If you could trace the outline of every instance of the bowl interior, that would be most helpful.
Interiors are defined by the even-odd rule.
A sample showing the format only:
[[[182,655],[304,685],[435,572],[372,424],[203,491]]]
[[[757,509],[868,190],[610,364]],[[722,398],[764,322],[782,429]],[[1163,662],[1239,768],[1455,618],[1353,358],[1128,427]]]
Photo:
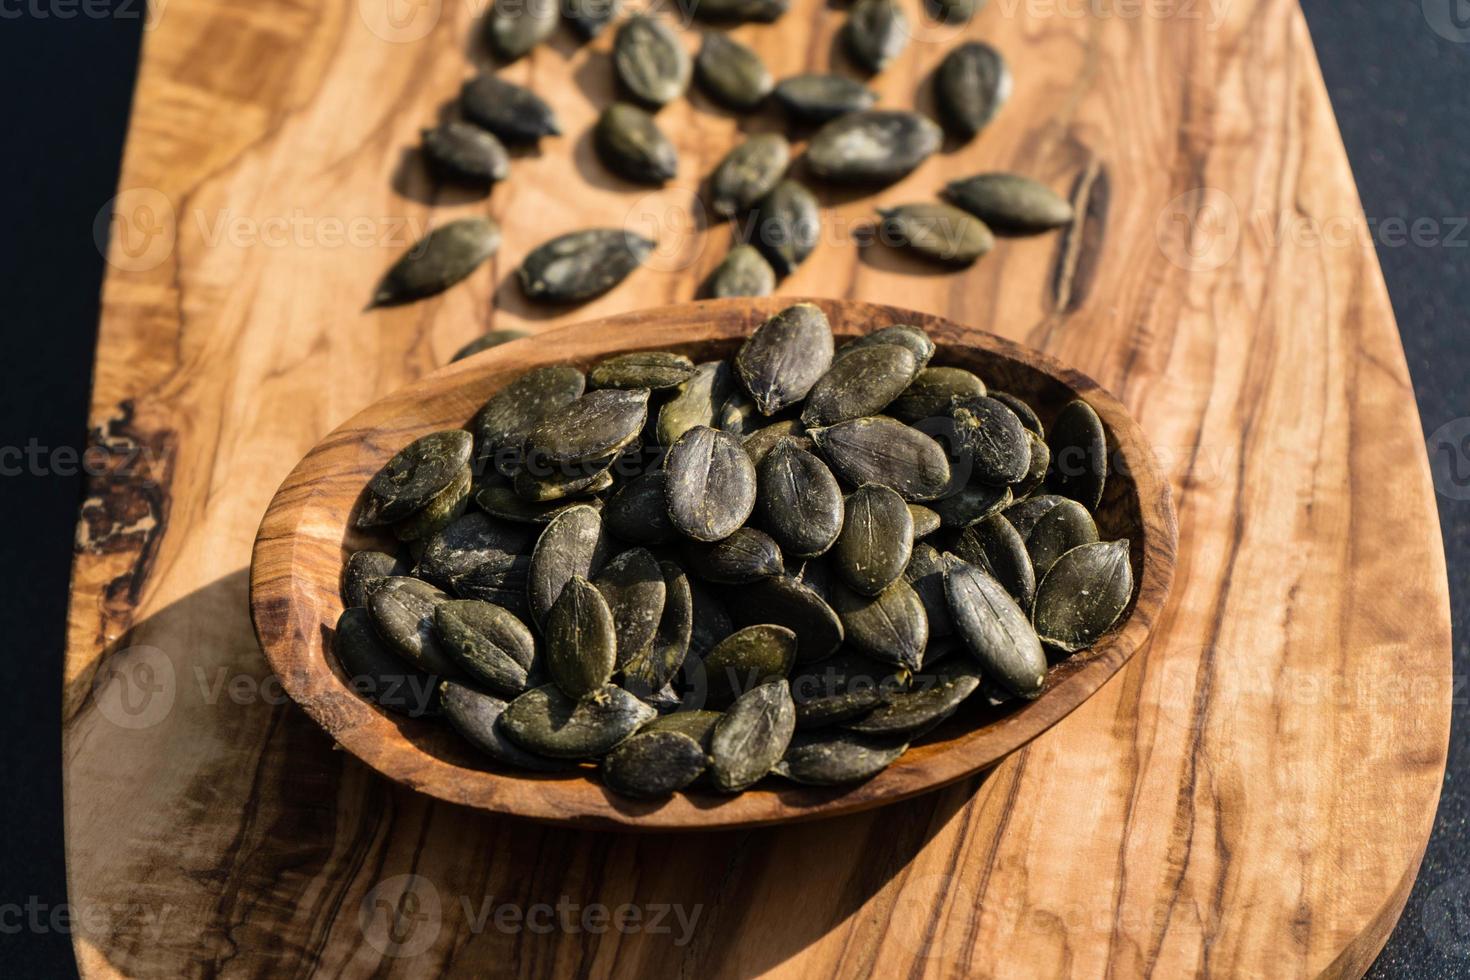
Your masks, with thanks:
[[[1110,476],[1096,517],[1102,539],[1128,538],[1136,588],[1119,626],[1091,648],[1053,665],[1044,694],[1037,701],[991,707],[975,696],[883,773],[860,786],[830,789],[800,787],[771,779],[737,797],[692,791],[658,802],[630,801],[602,789],[589,766],[577,773],[540,774],[500,771],[440,722],[389,713],[354,694],[330,650],[333,627],[342,610],[340,578],[348,554],[388,542],[351,525],[366,482],[391,455],[414,438],[436,429],[463,426],[489,395],[529,369],[556,362],[587,366],[613,353],[654,349],[678,351],[698,361],[730,356],[758,320],[793,300],[694,304],[573,327],[495,348],[442,370],[368,408],[318,445],[283,484],[262,526],[252,567],[252,602],[261,643],[288,692],[344,746],[385,774],[447,800],[566,823],[690,828],[758,824],[844,812],[913,795],[994,764],[1080,704],[1138,648],[1157,612],[1172,569],[1174,530],[1167,489],[1137,427],[1112,397],[1088,378],[1000,338],[931,318],[864,304],[822,303],[840,340],[900,321],[924,326],[939,346],[932,363],[971,369],[991,386],[1028,400],[1045,425],[1072,399],[1082,396],[1098,411],[1108,435]]]

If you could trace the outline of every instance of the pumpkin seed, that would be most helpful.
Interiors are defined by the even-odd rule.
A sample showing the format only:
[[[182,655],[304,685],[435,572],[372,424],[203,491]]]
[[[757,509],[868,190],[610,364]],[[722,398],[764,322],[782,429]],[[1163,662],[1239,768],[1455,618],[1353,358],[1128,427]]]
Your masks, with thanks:
[[[823,123],[848,113],[869,109],[877,100],[876,94],[860,82],[841,76],[829,74],[803,74],[784,79],[774,87],[775,97],[792,116],[807,122]]]
[[[928,0],[935,19],[947,24],[967,24],[973,17],[974,13],[985,5],[986,0]]]
[[[534,542],[534,530],[523,525],[497,520],[477,511],[465,514],[428,539],[412,575],[448,590],[456,578],[487,562],[507,565]]]
[[[677,174],[677,153],[673,145],[658,127],[650,114],[632,104],[616,103],[604,109],[594,130],[594,143],[603,163],[616,174],[635,183],[661,186]]]
[[[396,556],[377,551],[361,550],[350,555],[344,567],[342,590],[345,606],[350,607],[365,607],[371,594],[389,577],[406,575],[408,571],[403,562]]]
[[[1054,493],[1076,500],[1092,511],[1101,503],[1107,472],[1107,439],[1101,420],[1090,406],[1080,400],[1075,400],[1063,408],[1053,423],[1047,441],[1051,451],[1051,469],[1047,481]]]
[[[664,23],[649,16],[634,13],[618,29],[614,42],[612,56],[615,73],[626,90],[638,100],[651,106],[662,106],[680,95],[688,85],[691,71],[690,59],[678,36]]]
[[[409,577],[396,576],[386,579],[370,597],[368,609],[379,634],[399,655],[426,673],[457,679],[463,675],[442,648],[434,627],[435,612],[438,605],[449,600],[449,596],[428,583]]]
[[[606,506],[603,516],[605,526],[613,534],[627,542],[640,545],[656,545],[675,540],[679,535],[668,517],[665,486],[666,473],[660,469],[643,474],[626,484],[613,494]]]
[[[667,592],[663,572],[656,558],[646,548],[635,548],[623,552],[610,560],[592,582],[607,601],[616,630],[616,667],[622,668],[651,644],[662,618]]]
[[[711,275],[705,287],[706,294],[712,298],[769,296],[776,288],[776,274],[770,264],[758,250],[747,244],[736,244]]]
[[[908,248],[930,259],[953,265],[969,265],[986,254],[994,247],[994,236],[984,223],[961,209],[938,203],[920,203],[879,210],[882,234],[886,242]]]
[[[715,427],[743,439],[763,427],[769,420],[762,416],[756,403],[742,392],[737,390],[729,396],[717,414]]]
[[[701,579],[719,584],[744,584],[784,572],[781,550],[771,536],[757,529],[744,526],[722,540],[710,543],[686,542],[684,553],[691,571]]]
[[[650,722],[640,733],[662,731],[678,732],[695,740],[701,747],[707,751],[714,726],[721,716],[721,712],[711,710],[693,709],[664,715]]]
[[[470,466],[465,466],[455,477],[451,484],[433,498],[418,512],[392,526],[393,535],[400,541],[415,542],[433,535],[463,514],[470,499],[472,472]]]
[[[936,645],[934,641],[952,635],[954,626],[949,612],[944,583],[945,571],[958,559],[948,554],[941,555],[933,546],[923,543],[919,543],[914,546],[911,557],[904,573],[904,578],[914,589],[924,607],[930,635],[930,646],[925,655],[925,662],[931,660]]]
[[[454,729],[474,747],[498,762],[516,768],[534,771],[564,771],[576,768],[576,763],[561,759],[552,759],[524,749],[507,737],[501,724],[501,719],[508,706],[504,700],[452,681],[444,681],[439,688],[444,715]]]
[[[601,690],[610,680],[615,666],[617,638],[612,613],[601,592],[582,576],[573,576],[565,585],[546,617],[545,627],[547,667],[556,686],[568,697],[580,699]]]
[[[967,42],[955,48],[943,59],[936,73],[936,99],[946,121],[957,135],[967,139],[974,137],[991,121],[1010,96],[1012,88],[1012,78],[1008,65],[996,49],[982,42]]]
[[[805,669],[791,678],[790,687],[796,708],[796,727],[800,730],[820,728],[858,717],[884,703],[891,694],[900,689],[900,684],[891,667],[853,651],[843,651],[834,657]]]
[[[922,665],[929,634],[927,617],[921,600],[913,588],[899,577],[875,597],[864,596],[839,584],[833,589],[832,606],[841,620],[848,642],[857,649],[880,661],[893,664],[911,671],[917,671]]]
[[[511,382],[484,403],[473,419],[471,427],[475,434],[477,466],[483,466],[482,461],[492,461],[501,472],[512,475],[521,464],[521,444],[535,426],[573,403],[585,392],[585,379],[582,372],[566,365],[553,365],[533,370]]]
[[[773,769],[775,773],[798,783],[817,786],[832,786],[862,782],[872,778],[900,757],[907,749],[907,743],[894,744],[891,740],[876,739],[849,733],[825,733],[818,735],[798,735],[794,737],[782,759]]]
[[[780,181],[771,191],[757,201],[754,207],[754,219],[750,229],[754,244],[768,260],[779,276],[789,276],[815,249],[820,233],[821,221],[818,203],[810,191],[800,183],[790,179]]]
[[[527,435],[526,460],[547,465],[577,464],[607,459],[637,439],[646,419],[649,392],[645,389],[626,390],[614,389],[592,390],[539,423]]]
[[[467,277],[498,250],[501,240],[500,226],[488,218],[477,217],[460,219],[436,228],[409,249],[385,274],[374,291],[369,308],[397,305],[437,294]]]
[[[735,358],[736,375],[764,415],[769,416],[803,399],[831,364],[833,353],[832,333],[826,315],[813,304],[799,304],[781,311],[762,323],[741,346]]]
[[[564,13],[566,18],[581,37],[586,40],[595,39],[618,15],[622,6],[621,0],[564,0]]]
[[[1046,679],[1047,662],[1036,633],[1023,610],[997,581],[973,565],[960,561],[946,572],[946,595],[956,631],[987,675],[1017,695],[1032,699],[1039,695]]]
[[[873,332],[859,336],[845,343],[836,353],[836,359],[872,346],[885,345],[895,345],[907,349],[913,356],[919,369],[926,368],[936,349],[935,344],[922,329],[914,326],[899,324],[882,328]]]
[[[757,108],[774,87],[774,80],[757,53],[750,48],[717,31],[705,32],[695,63],[695,73],[702,87],[715,101],[728,108],[745,112]]]
[[[739,602],[732,605],[730,611],[738,625],[774,624],[789,628],[797,637],[797,660],[801,663],[812,663],[828,657],[842,645],[845,636],[843,624],[831,606],[810,586],[788,575],[765,578],[741,589]]]
[[[799,447],[789,439],[782,439],[767,453],[758,470],[758,503],[762,523],[791,555],[803,557],[818,555],[830,549],[844,527],[844,504],[840,487],[828,467],[813,454]]]
[[[809,429],[808,433],[840,477],[853,486],[874,483],[894,488],[907,502],[925,502],[934,500],[950,489],[950,463],[942,447],[929,435],[883,415],[852,420],[827,427]]]
[[[651,254],[655,244],[652,240],[623,229],[592,229],[559,236],[539,246],[526,256],[518,270],[519,281],[526,296],[534,300],[558,303],[576,303],[599,296],[619,284]]]
[[[618,355],[605,359],[588,372],[588,382],[592,388],[608,388],[661,390],[676,387],[690,378],[694,372],[694,363],[687,357],[667,351],[650,351]]]
[[[1024,538],[1003,514],[993,514],[966,527],[955,541],[952,549],[958,557],[979,568],[1002,585],[1024,610],[1031,608],[1035,595],[1037,576]]]
[[[529,501],[538,502],[552,501],[575,495],[594,493],[611,486],[612,478],[609,469],[616,459],[612,456],[578,463],[550,464],[536,454],[527,456],[511,482],[516,494]]]
[[[604,502],[597,498],[587,499],[555,500],[543,502],[534,502],[523,499],[507,486],[489,486],[478,491],[474,498],[477,505],[490,515],[508,521],[541,524],[547,523],[562,511],[574,506],[585,505],[601,508]]]
[[[710,178],[711,207],[719,216],[733,216],[754,205],[777,186],[789,165],[790,147],[786,139],[777,133],[752,135],[732,149],[721,161]]]
[[[827,372],[818,380],[809,393],[801,415],[802,421],[809,426],[823,426],[877,414],[905,390],[918,372],[918,365],[912,353],[906,348],[894,345],[880,344],[862,348],[835,359]]]
[[[508,329],[490,331],[471,341],[458,349],[450,359],[450,363],[456,362],[488,349],[519,339],[531,336],[529,332],[524,330],[512,328]]]
[[[464,468],[468,463],[474,440],[467,431],[456,429],[432,433],[416,440],[396,453],[368,483],[363,504],[355,522],[358,527],[368,527],[399,522],[422,510],[443,492],[462,478]]]
[[[1012,492],[1009,487],[998,487],[979,484],[972,484],[941,500],[932,502],[932,507],[939,515],[942,526],[952,528],[965,528],[989,516],[999,514],[1012,502]]]
[[[858,488],[846,500],[846,516],[833,551],[834,569],[846,585],[863,595],[875,597],[902,575],[909,561],[913,545],[913,520],[905,502],[896,491],[884,486],[868,484]]]
[[[1030,444],[1030,461],[1026,476],[1013,487],[1014,498],[1020,499],[1032,494],[1043,486],[1050,468],[1050,450],[1042,437],[1028,428],[1027,433]]]
[[[638,798],[653,799],[662,798],[688,786],[704,773],[708,760],[701,745],[688,735],[674,731],[640,731],[616,747],[602,762],[601,777],[608,787],[622,794]]]
[[[498,138],[481,128],[458,121],[448,121],[433,129],[424,129],[421,133],[425,157],[432,171],[441,179],[472,184],[488,184],[506,179],[510,170],[510,156]]]
[[[809,452],[814,448],[814,444],[803,434],[804,428],[798,419],[783,419],[762,427],[743,437],[742,445],[758,469],[772,450],[779,444],[787,441],[797,448]]]
[[[873,736],[915,738],[947,720],[980,686],[979,677],[971,672],[950,676],[937,676],[922,684],[916,677],[916,689],[891,696],[886,703],[862,718],[846,723],[844,727],[851,731]]]
[[[558,118],[547,103],[528,89],[504,80],[492,73],[485,72],[466,82],[462,89],[460,101],[462,111],[467,119],[489,131],[508,144],[534,143],[546,136],[558,136],[563,133]]]
[[[887,413],[903,422],[912,423],[931,418],[947,415],[952,404],[957,400],[982,396],[987,393],[985,384],[969,370],[952,367],[932,367],[921,370],[908,387],[888,406]]]
[[[911,26],[906,15],[892,0],[859,0],[851,8],[842,32],[847,52],[857,64],[871,72],[879,72],[903,51],[911,33]]]
[[[588,697],[579,700],[567,697],[554,685],[548,684],[528,691],[513,700],[501,718],[501,726],[506,734],[522,747],[545,756],[563,759],[594,758],[605,754],[655,716],[656,711],[625,690],[610,684]]]
[[[1036,435],[1045,438],[1045,431],[1040,420],[1031,406],[1022,399],[1008,392],[997,390],[991,390],[987,392],[980,392],[1000,402],[1013,411],[1026,429]]]
[[[573,577],[591,578],[605,563],[611,549],[603,530],[603,516],[594,508],[583,504],[565,509],[545,525],[535,544],[528,572],[528,597],[531,614],[535,623],[542,624],[566,585]]]
[[[527,594],[531,558],[528,554],[499,557],[481,563],[451,579],[453,593],[463,598],[480,599],[503,607],[518,615],[529,614]]]
[[[993,228],[1007,232],[1021,234],[1044,232],[1070,224],[1075,217],[1071,203],[1040,182],[1019,175],[1006,173],[986,173],[962,180],[953,181],[946,186],[945,195],[950,201],[984,221]]]
[[[670,446],[688,430],[697,426],[712,426],[718,411],[735,388],[734,377],[728,361],[721,360],[702,363],[696,367],[693,374],[680,385],[677,392],[659,411],[656,436],[659,445]]]
[[[710,742],[710,771],[714,786],[721,791],[738,793],[766,775],[783,756],[794,731],[795,710],[786,682],[782,679],[762,684],[741,695],[715,725]]]
[[[442,645],[452,659],[475,681],[504,696],[514,696],[525,690],[529,671],[535,656],[535,644],[530,630],[508,610],[480,600],[450,600],[439,603],[434,612],[434,621]]]
[[[958,400],[951,407],[949,414],[954,423],[956,439],[971,461],[971,479],[994,486],[1002,486],[1025,479],[1030,463],[1030,440],[1015,413],[998,401],[986,395]]]
[[[559,22],[559,7],[556,0],[496,0],[487,19],[488,36],[491,49],[498,58],[507,61],[514,61],[528,53],[533,48],[550,37]]]
[[[693,595],[690,581],[679,566],[672,562],[660,561],[659,566],[665,585],[665,599],[661,616],[650,645],[643,651],[634,655],[624,667],[624,684],[635,693],[660,691],[677,675],[690,649],[694,618]]]
[[[374,626],[368,610],[360,607],[349,607],[339,616],[333,636],[332,648],[351,689],[387,709],[413,717],[435,714],[438,708],[435,692],[436,679],[408,664],[387,644]]]
[[[690,14],[702,20],[712,22],[774,22],[789,9],[790,0],[685,0],[682,4]]]
[[[723,639],[703,658],[707,703],[717,706],[727,705],[744,692],[768,681],[785,678],[795,660],[797,645],[796,635],[788,628],[770,624],[760,624],[744,628]]]
[[[1048,570],[1062,555],[1076,547],[1099,541],[1097,528],[1088,510],[1074,500],[1065,500],[1049,510],[1036,524],[1026,539],[1026,548],[1038,579],[1044,578]]]
[[[918,113],[899,110],[878,110],[868,109],[841,116],[827,123],[813,136],[807,151],[807,162],[813,173],[829,181],[844,183],[890,183],[908,174],[938,149],[942,141],[941,131],[935,123]]]
[[[1052,494],[1040,494],[1014,504],[1007,508],[1003,513],[1016,529],[1023,539],[1030,534],[1036,523],[1044,514],[1067,498]]]
[[[942,525],[940,515],[930,507],[912,503],[907,505],[914,525],[913,537],[917,540],[926,537],[940,529]]]
[[[665,462],[666,480],[665,490],[670,522],[684,535],[700,541],[716,541],[729,536],[744,523],[754,509],[756,498],[756,473],[753,465],[735,436],[703,425],[687,430],[670,448]]]
[[[1036,629],[1046,643],[1068,653],[1090,646],[1117,622],[1132,597],[1133,579],[1128,540],[1083,544],[1066,553],[1053,564],[1038,586],[1034,610]]]

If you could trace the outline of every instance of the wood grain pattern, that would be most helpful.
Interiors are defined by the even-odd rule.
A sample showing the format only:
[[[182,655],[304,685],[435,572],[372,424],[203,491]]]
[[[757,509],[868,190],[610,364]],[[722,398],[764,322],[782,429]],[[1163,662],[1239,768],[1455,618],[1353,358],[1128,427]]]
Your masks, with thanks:
[[[755,326],[793,301],[787,297],[762,299],[710,301],[650,310],[578,325],[478,355],[440,371],[373,404],[324,438],[284,480],[263,520],[252,555],[250,602],[255,629],[266,657],[287,692],[345,749],[389,777],[443,800],[494,812],[601,829],[735,829],[851,813],[926,792],[990,767],[1046,730],[1090,697],[1143,645],[1167,598],[1174,567],[1178,531],[1168,487],[1143,434],[1119,402],[1090,379],[1010,342],[924,314],[857,302],[816,299],[840,338],[901,322],[921,326],[940,345],[932,363],[972,369],[990,385],[1025,398],[1048,425],[1066,403],[1081,397],[1097,411],[1108,434],[1111,476],[1096,516],[1102,540],[1129,540],[1136,592],[1117,628],[1092,647],[1056,665],[1039,700],[995,709],[973,702],[876,778],[856,786],[819,789],[775,781],[734,797],[697,791],[650,803],[608,793],[591,773],[543,776],[493,770],[451,731],[435,721],[403,719],[370,705],[354,692],[332,654],[330,638],[343,608],[340,585],[347,554],[378,543],[351,525],[364,486],[399,447],[427,433],[466,425],[480,404],[519,375],[549,363],[572,363],[585,369],[610,354],[642,349],[676,351],[699,362],[729,357]]]
[[[825,240],[783,291],[889,302],[942,315],[1043,349],[1116,391],[1160,453],[1179,511],[1180,559],[1172,595],[1148,649],[1070,717],[987,775],[893,806],[809,825],[708,835],[622,835],[550,829],[443,804],[392,785],[339,751],[272,683],[249,628],[245,567],[260,514],[296,459],[355,411],[433,368],[481,329],[584,320],[692,298],[730,233],[679,234],[698,181],[745,126],[697,96],[660,114],[683,155],[680,181],[651,195],[605,176],[593,160],[586,129],[609,92],[607,40],[578,49],[565,37],[504,72],[553,99],[569,135],[515,161],[516,177],[488,199],[507,237],[497,260],[438,301],[361,316],[371,285],[417,229],[488,205],[433,195],[405,150],[465,74],[477,8],[433,2],[413,8],[433,21],[421,39],[395,44],[367,28],[375,3],[170,0],[148,33],[120,189],[93,394],[94,441],[113,453],[83,506],[71,605],[63,733],[70,898],[85,976],[610,974],[614,975],[1345,976],[1364,971],[1397,917],[1423,854],[1443,773],[1450,702],[1449,614],[1433,494],[1402,353],[1372,247],[1283,234],[1284,226],[1363,220],[1302,17],[1293,0],[1138,6],[1134,15],[1077,16],[1094,6],[994,0],[959,36],[989,40],[1017,66],[1014,99],[976,143],[948,150],[872,200],[825,192]],[[1072,191],[1082,218],[1063,235],[1006,241],[971,271],[943,275],[845,235],[881,205],[929,197],[945,179],[987,168],[1017,169]],[[659,258],[617,290],[577,310],[531,310],[506,278],[528,249],[554,233],[650,213],[661,218]],[[697,921],[689,931],[508,928],[481,911],[559,902],[677,906]],[[738,28],[778,75],[827,66],[841,12],[800,0],[778,26]],[[926,79],[952,37],[927,31],[874,83],[886,105],[932,104]],[[382,943],[385,910],[397,909],[397,946]]]

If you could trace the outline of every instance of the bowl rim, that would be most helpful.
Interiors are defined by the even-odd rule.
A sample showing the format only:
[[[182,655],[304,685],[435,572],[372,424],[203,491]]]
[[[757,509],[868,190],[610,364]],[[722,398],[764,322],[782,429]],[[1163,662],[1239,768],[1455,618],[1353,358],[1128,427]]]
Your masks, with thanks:
[[[257,641],[287,694],[344,749],[386,777],[436,798],[482,810],[561,825],[647,831],[732,829],[830,817],[898,802],[990,768],[1049,729],[1099,690],[1145,644],[1167,601],[1176,561],[1177,526],[1170,488],[1144,433],[1119,400],[1093,379],[1040,351],[946,318],[860,301],[780,296],[683,303],[581,322],[506,343],[446,366],[374,401],[326,435],[296,464],[271,499],[254,542],[250,571],[250,605]],[[462,765],[424,751],[402,728],[440,723],[399,717],[357,695],[338,676],[324,648],[340,610],[340,533],[327,610],[302,615],[321,588],[320,575],[309,575],[304,565],[321,566],[327,540],[301,534],[303,519],[324,496],[318,467],[325,456],[375,430],[389,406],[408,404],[426,393],[454,398],[456,379],[487,374],[505,361],[526,355],[515,371],[580,359],[565,352],[590,345],[589,357],[682,343],[731,341],[777,310],[808,301],[825,310],[840,338],[903,322],[922,327],[941,345],[960,346],[1021,363],[1084,397],[1111,434],[1110,459],[1121,454],[1137,492],[1142,555],[1132,612],[1094,646],[1050,668],[1045,693],[993,722],[944,742],[918,746],[874,779],[849,787],[817,788],[770,780],[737,796],[682,792],[662,801],[634,801],[605,790],[586,770],[550,777]],[[641,338],[651,329],[688,334],[650,344]],[[466,419],[482,399],[465,397]],[[398,446],[415,437],[406,429],[394,436]],[[845,329],[844,320],[859,320],[867,330]],[[309,540],[319,554],[303,553]]]

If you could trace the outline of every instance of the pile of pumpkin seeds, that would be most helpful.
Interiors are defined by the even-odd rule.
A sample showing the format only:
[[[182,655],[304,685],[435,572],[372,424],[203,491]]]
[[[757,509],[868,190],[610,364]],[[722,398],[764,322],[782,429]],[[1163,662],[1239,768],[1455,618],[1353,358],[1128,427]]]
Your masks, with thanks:
[[[441,717],[500,768],[556,771],[596,763],[610,790],[654,798],[691,786],[736,793],[773,774],[799,783],[833,785],[869,779],[970,701],[1005,711],[1004,702],[1041,696],[1051,664],[1097,642],[1123,615],[1134,590],[1128,540],[1101,540],[1096,520],[1108,470],[1104,425],[1084,401],[1073,401],[1044,424],[1026,402],[963,367],[931,364],[937,346],[919,327],[887,325],[837,347],[826,315],[815,305],[799,303],[762,322],[731,358],[697,363],[676,352],[637,350],[589,366],[547,365],[521,376],[485,402],[466,428],[435,432],[406,445],[371,479],[356,510],[355,525],[394,543],[350,554],[334,653],[355,690],[396,711]]]
[[[603,107],[591,136],[601,166],[634,185],[662,186],[680,174],[679,154],[658,121],[658,112],[697,85],[710,100],[735,113],[752,114],[774,104],[786,130],[749,135],[708,174],[706,208],[735,226],[735,244],[703,287],[713,297],[768,295],[812,253],[820,235],[822,212],[809,182],[878,188],[902,178],[943,147],[946,130],[954,142],[968,143],[987,126],[1011,95],[1012,73],[999,51],[980,41],[961,41],[946,54],[933,77],[940,122],[908,109],[881,107],[865,82],[832,71],[775,79],[754,50],[717,29],[730,24],[774,21],[786,12],[786,0],[695,0],[687,13],[707,23],[693,59],[671,23],[650,11],[623,14],[619,0],[569,0],[559,14],[557,0],[499,0],[485,17],[488,46],[500,61],[512,62],[547,40],[563,17],[583,41],[616,24],[610,60],[620,99]],[[862,235],[948,265],[966,266],[992,250],[996,234],[1034,234],[1067,225],[1074,215],[1070,203],[1042,183],[1010,173],[983,173],[948,185],[940,199],[881,209]],[[434,179],[487,189],[509,178],[514,166],[509,147],[534,145],[564,136],[554,109],[538,95],[487,70],[463,84],[457,116],[423,132],[421,153]],[[533,302],[581,303],[612,289],[647,260],[657,243],[621,227],[567,230],[529,252],[517,273],[523,292]],[[460,219],[433,230],[390,269],[374,294],[373,305],[396,304],[432,295],[467,277],[500,247],[500,227],[487,216]],[[895,0],[855,0],[840,34],[848,62],[862,74],[880,73],[904,50],[914,28]],[[932,14],[947,23],[967,23],[985,0],[943,0],[932,5]],[[814,127],[799,160],[791,142]]]

